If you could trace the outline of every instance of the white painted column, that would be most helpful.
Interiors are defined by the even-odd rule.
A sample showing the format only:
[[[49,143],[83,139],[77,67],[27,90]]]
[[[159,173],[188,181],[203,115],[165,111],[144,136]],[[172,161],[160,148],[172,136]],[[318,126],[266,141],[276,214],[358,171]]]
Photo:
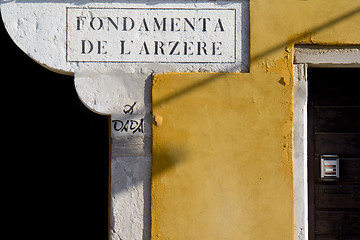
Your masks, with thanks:
[[[110,240],[131,239],[137,239],[141,240],[150,239],[150,188],[151,170],[150,137],[146,140],[140,137],[118,138],[112,138],[111,167],[111,178],[110,211]]]
[[[308,240],[308,195],[307,172],[307,91],[307,64],[294,64],[294,114],[293,137],[293,148],[294,170],[294,199],[295,221],[295,240]]]
[[[150,215],[151,159],[151,123],[152,119],[151,114],[151,76],[140,74],[127,74],[119,71],[107,72],[75,72],[75,86],[79,96],[85,105],[94,111],[101,113],[106,113],[111,115],[111,142],[110,203],[110,224],[109,235],[111,240],[129,239],[138,240],[150,239]]]

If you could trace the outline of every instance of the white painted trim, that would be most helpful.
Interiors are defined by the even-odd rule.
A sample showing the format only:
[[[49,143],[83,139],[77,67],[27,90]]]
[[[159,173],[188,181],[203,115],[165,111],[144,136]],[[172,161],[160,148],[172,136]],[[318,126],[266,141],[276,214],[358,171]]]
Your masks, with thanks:
[[[307,64],[294,64],[294,114],[293,137],[293,148],[294,170],[294,193],[295,215],[295,240],[308,240],[308,195],[307,172],[307,104],[308,94],[307,85]]]
[[[294,47],[294,62],[293,66],[294,78],[294,114],[293,137],[294,180],[294,199],[295,221],[295,240],[308,240],[308,192],[307,161],[308,157],[307,144],[307,104],[308,96],[307,67],[326,67],[330,68],[351,67],[360,68],[360,45],[340,46],[301,45]]]
[[[312,67],[332,67],[330,68],[339,67],[357,67],[360,63],[360,45],[340,46],[332,46],[310,45],[300,45],[295,47],[294,52],[294,63],[300,64],[305,63]]]

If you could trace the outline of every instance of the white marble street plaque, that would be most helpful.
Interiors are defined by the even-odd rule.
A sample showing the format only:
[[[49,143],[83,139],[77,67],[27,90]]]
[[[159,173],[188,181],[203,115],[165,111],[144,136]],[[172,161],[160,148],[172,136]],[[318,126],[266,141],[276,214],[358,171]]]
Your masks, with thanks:
[[[146,9],[140,8],[90,8],[68,7],[67,12],[67,62],[99,62],[166,63],[236,63],[237,41],[237,19],[236,8],[150,8]]]

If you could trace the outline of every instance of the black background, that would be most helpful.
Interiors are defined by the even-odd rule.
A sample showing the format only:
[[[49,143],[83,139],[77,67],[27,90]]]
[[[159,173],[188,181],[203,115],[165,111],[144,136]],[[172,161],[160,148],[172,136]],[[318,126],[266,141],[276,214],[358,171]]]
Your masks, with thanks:
[[[76,93],[72,76],[67,76],[55,73],[42,67],[31,59],[12,42],[0,20],[1,29],[0,33],[1,59],[1,86],[2,152],[1,156],[2,188],[1,195],[3,200],[2,213],[6,211],[9,215],[1,214],[5,223],[2,227],[9,239],[59,239],[107,239],[108,217],[108,180],[109,148],[108,117],[99,115],[92,112],[81,103]]]

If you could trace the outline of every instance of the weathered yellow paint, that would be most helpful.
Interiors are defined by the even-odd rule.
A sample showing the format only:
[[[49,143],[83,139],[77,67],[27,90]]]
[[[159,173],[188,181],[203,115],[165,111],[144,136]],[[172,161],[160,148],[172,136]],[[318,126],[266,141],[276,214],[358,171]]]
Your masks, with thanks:
[[[153,112],[154,116],[153,133],[152,218],[152,239],[189,240],[233,239],[250,240],[284,240],[294,239],[294,210],[292,140],[292,130],[293,102],[292,98],[293,78],[292,68],[293,46],[298,43],[321,44],[360,44],[360,2],[356,0],[250,0],[250,73],[171,73],[153,76]]]

